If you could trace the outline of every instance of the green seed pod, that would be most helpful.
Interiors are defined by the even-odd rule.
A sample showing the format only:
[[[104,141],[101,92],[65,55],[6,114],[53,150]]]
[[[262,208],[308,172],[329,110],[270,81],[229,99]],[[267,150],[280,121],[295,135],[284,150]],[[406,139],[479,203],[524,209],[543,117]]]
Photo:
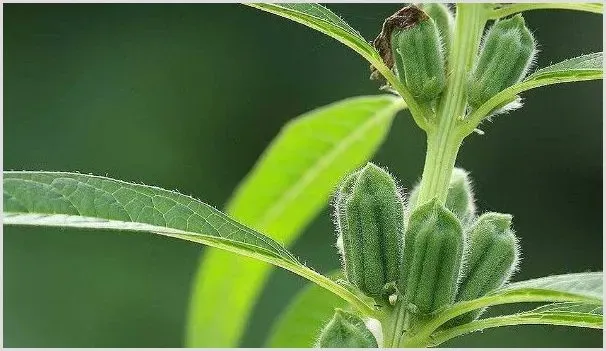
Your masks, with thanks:
[[[450,179],[449,188],[445,204],[446,208],[453,212],[461,222],[464,228],[474,220],[476,208],[475,207],[475,200],[469,175],[464,169],[458,168],[454,168]]]
[[[455,214],[455,215],[461,222],[463,228],[467,227],[473,220],[475,216],[475,198],[473,192],[471,179],[469,177],[468,172],[461,168],[454,168],[451,177],[447,197],[445,203],[445,207]],[[420,188],[420,184],[416,184],[408,197],[406,215],[410,215],[410,210],[415,206]]]
[[[462,273],[462,277],[457,296],[457,301],[463,301],[475,299],[483,296],[489,292],[502,286],[511,276],[517,264],[519,249],[515,235],[511,229],[512,215],[491,212],[481,215],[470,229],[468,236],[468,251],[465,266]],[[483,310],[476,310],[455,319],[450,325],[467,323],[479,317]]]
[[[414,305],[416,310],[422,314],[428,314],[436,311],[445,306],[453,303],[456,293],[463,252],[464,239],[460,223],[455,216],[435,199],[413,210],[405,236],[405,243],[403,253],[403,273],[399,282],[398,289],[404,293],[404,299],[406,303]]]
[[[435,22],[440,34],[441,43],[443,44],[443,48],[444,56],[447,57],[450,49],[450,45],[453,35],[454,21],[454,17],[448,5],[443,3],[424,3],[422,6],[423,11],[427,13]]]
[[[325,348],[378,348],[377,342],[371,331],[367,328],[362,319],[355,315],[337,308],[333,317],[323,329],[318,339],[316,347]]]
[[[496,21],[485,35],[478,60],[468,82],[468,102],[471,107],[477,108],[501,91],[520,81],[526,73],[533,60],[536,50],[535,40],[526,26],[523,16],[519,14],[510,18]]]
[[[391,47],[398,77],[403,82],[413,95],[423,101],[431,101],[437,98],[444,88],[446,80],[446,73],[443,50],[438,29],[433,19],[417,7],[408,5],[406,16],[415,19],[407,22],[406,26],[395,28],[391,35]]]
[[[384,298],[387,292],[384,288],[386,284],[397,281],[399,274],[399,263],[403,243],[403,202],[395,181],[390,174],[369,162],[364,168],[345,179],[337,196],[335,216],[340,238],[343,247],[342,258],[347,279],[353,284],[368,295],[375,298]]]

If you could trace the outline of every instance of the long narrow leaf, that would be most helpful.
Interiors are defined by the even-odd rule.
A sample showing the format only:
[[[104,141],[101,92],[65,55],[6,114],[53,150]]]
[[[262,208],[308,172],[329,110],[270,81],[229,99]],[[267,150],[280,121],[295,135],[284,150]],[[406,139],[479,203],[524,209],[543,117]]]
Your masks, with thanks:
[[[603,53],[599,52],[584,55],[563,61],[538,70],[519,83],[512,86],[502,91],[490,99],[476,110],[467,118],[464,128],[466,134],[471,133],[488,114],[496,108],[514,100],[518,94],[539,87],[549,85],[574,82],[603,79]]]
[[[436,346],[448,340],[458,336],[490,328],[507,326],[535,324],[536,325],[554,325],[602,329],[603,327],[603,306],[583,303],[555,303],[542,306],[532,310],[514,314],[483,319],[478,320],[442,331],[435,333],[432,337],[432,346]]]
[[[601,304],[603,299],[603,272],[591,272],[589,273],[579,273],[551,276],[517,282],[508,284],[492,293],[491,296],[519,294],[524,294],[528,292],[536,292],[548,294],[561,294],[573,298],[582,300],[589,303]]]
[[[534,10],[570,10],[594,13],[599,14],[603,13],[603,3],[594,3],[572,2],[568,3],[564,2],[555,3],[537,2],[533,3],[529,2],[527,3],[518,3],[497,5],[490,14],[490,19],[497,19],[509,16],[516,13]]]
[[[136,231],[155,232],[172,236],[199,236],[201,240],[216,241],[233,245],[246,250],[255,258],[272,258],[298,265],[298,260],[277,242],[238,223],[207,204],[177,193],[153,187],[123,182],[107,178],[81,174],[62,172],[4,172],[4,224],[73,227],[99,229],[120,229]]]
[[[491,306],[514,303],[533,302],[569,302],[593,305],[603,305],[602,293],[603,289],[603,272],[597,272],[559,275],[540,278],[508,284],[502,288],[495,291],[486,296],[473,300],[460,302],[446,309],[425,325],[415,338],[423,340],[430,337],[439,327],[449,320],[470,311]]]
[[[373,48],[359,32],[353,28],[337,15],[322,5],[315,3],[247,3],[246,5],[281,16],[302,24],[319,31],[339,41],[357,52],[369,61],[374,61],[381,60],[380,56],[377,51]]]
[[[341,178],[370,159],[386,137],[395,114],[405,107],[401,99],[390,95],[351,98],[309,112],[295,119],[285,126],[261,157],[251,172],[238,188],[228,206],[228,213],[240,221],[288,245],[296,239],[302,230],[328,202],[330,195]],[[248,317],[268,275],[271,267],[258,262],[234,257],[228,253],[214,250],[205,254],[195,280],[191,296],[186,345],[194,347],[236,347],[245,327]],[[227,305],[215,304],[218,299],[226,299],[231,302]]]
[[[205,244],[279,266],[314,282],[340,296],[359,308],[372,314],[373,309],[344,287],[304,266],[278,242],[241,224],[207,204],[188,196],[155,187],[129,183],[104,177],[64,172],[4,172],[3,189],[3,221],[4,225],[20,225],[122,230],[140,232],[148,232]]]

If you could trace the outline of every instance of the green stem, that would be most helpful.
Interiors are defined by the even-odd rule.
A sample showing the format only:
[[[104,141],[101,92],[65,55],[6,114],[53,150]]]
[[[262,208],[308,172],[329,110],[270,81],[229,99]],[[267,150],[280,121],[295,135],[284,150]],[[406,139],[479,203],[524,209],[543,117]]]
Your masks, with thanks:
[[[458,120],[465,114],[466,102],[465,84],[467,79],[467,73],[473,65],[486,21],[485,8],[480,4],[466,4],[458,3],[453,43],[448,62],[453,69],[449,77],[448,83],[438,107],[436,115],[438,120],[437,128],[427,131],[427,151],[425,163],[417,206],[436,197],[443,203],[446,198],[449,182],[463,137],[457,130]]]
[[[452,172],[461,143],[461,139],[457,137],[457,134],[449,128],[444,128],[442,132],[435,135],[428,135],[427,146],[427,150],[419,197],[416,206],[420,205],[436,197],[443,203],[446,198],[449,180]]]
[[[449,65],[452,69],[445,90],[436,110],[437,124],[434,128],[426,129],[427,135],[427,151],[419,195],[416,206],[437,197],[440,202],[445,203],[450,179],[464,135],[458,131],[459,122],[464,114],[467,101],[465,84],[467,79],[467,73],[473,66],[485,24],[487,19],[484,6],[480,4],[466,4],[458,3],[456,12],[455,29],[452,48],[448,59]],[[404,324],[410,323],[410,316],[403,302],[396,305],[396,321],[389,326],[395,330],[389,330],[387,334],[391,336],[390,344],[386,342],[386,347],[413,346],[420,347],[427,346],[430,341],[426,338],[415,338],[412,331],[403,337]]]

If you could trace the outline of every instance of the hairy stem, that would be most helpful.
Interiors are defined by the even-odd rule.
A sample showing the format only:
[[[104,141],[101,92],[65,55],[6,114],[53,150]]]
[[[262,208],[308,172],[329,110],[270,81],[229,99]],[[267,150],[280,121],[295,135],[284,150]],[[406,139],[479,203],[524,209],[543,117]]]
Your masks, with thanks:
[[[448,61],[452,71],[448,79],[448,83],[437,108],[437,128],[427,132],[427,153],[420,188],[419,198],[416,204],[418,206],[436,197],[443,203],[446,198],[449,181],[462,140],[461,134],[457,132],[457,122],[465,114],[466,102],[466,91],[465,87],[468,73],[474,64],[486,20],[485,8],[479,4],[459,4],[457,6],[453,43]]]
[[[452,48],[448,58],[449,66],[452,70],[449,75],[447,85],[437,108],[436,115],[437,124],[436,128],[427,129],[427,153],[421,182],[419,195],[416,207],[436,197],[443,203],[446,198],[450,178],[463,137],[457,130],[458,122],[465,112],[466,104],[466,86],[467,74],[471,69],[474,63],[485,24],[487,19],[484,6],[480,4],[464,4],[458,3],[455,22],[455,30]],[[394,311],[396,322],[388,324],[386,329],[395,328],[395,330],[387,330],[386,335],[392,336],[392,340],[386,343],[385,347],[412,346],[422,347],[430,344],[429,340],[414,339],[414,345],[407,342],[410,331],[403,332],[405,326],[411,319],[405,301],[398,303]]]

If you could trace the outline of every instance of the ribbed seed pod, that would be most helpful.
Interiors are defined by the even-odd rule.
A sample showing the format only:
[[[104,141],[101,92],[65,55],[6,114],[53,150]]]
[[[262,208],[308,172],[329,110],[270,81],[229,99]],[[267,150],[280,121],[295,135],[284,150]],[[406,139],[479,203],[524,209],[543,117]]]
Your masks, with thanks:
[[[446,208],[453,212],[462,223],[463,228],[467,227],[473,220],[475,216],[475,200],[471,183],[468,172],[460,168],[454,168],[450,179],[449,188],[445,204]]]
[[[391,47],[397,75],[414,96],[423,101],[431,101],[437,98],[444,88],[446,81],[446,74],[443,50],[439,32],[435,22],[427,14],[417,7],[413,6],[408,6],[407,16],[415,17],[415,21],[410,21],[406,26],[394,29],[391,35]]]
[[[415,209],[410,218],[405,236],[405,243],[403,252],[402,269],[403,273],[397,288],[404,293],[404,299],[406,303],[414,305],[419,313],[428,314],[436,311],[445,306],[453,303],[456,294],[457,284],[461,266],[464,239],[460,223],[454,215],[435,199]]]
[[[468,236],[468,245],[467,261],[462,276],[457,296],[457,301],[463,301],[475,299],[483,296],[489,292],[500,287],[510,278],[517,264],[519,249],[516,238],[511,228],[511,215],[489,212],[480,216],[470,229]],[[455,319],[449,324],[454,325],[466,323],[479,317],[483,310],[476,310]]]
[[[344,263],[346,276],[349,281],[369,296],[376,298],[384,298],[386,292],[384,288],[387,283],[398,281],[399,273],[399,263],[403,242],[403,202],[395,181],[390,174],[369,162],[364,168],[345,179],[336,200],[336,217],[343,247],[342,259]]]
[[[472,187],[472,183],[467,171],[461,168],[454,168],[451,177],[447,197],[445,203],[445,207],[455,214],[455,215],[461,222],[463,228],[467,227],[473,220],[475,216],[475,199]],[[407,203],[407,209],[406,214],[410,216],[410,210],[415,206],[420,188],[420,184],[417,184],[410,193]]]
[[[335,309],[335,313],[333,317],[323,329],[318,339],[316,347],[325,348],[378,348],[377,342],[371,331],[367,328],[362,319],[355,315],[340,309]]]
[[[447,4],[441,3],[424,3],[422,6],[423,11],[429,15],[435,22],[439,32],[445,58],[447,57],[450,49],[450,44],[452,39],[454,26],[454,16]]]
[[[531,64],[536,51],[535,41],[531,33],[526,26],[523,16],[519,14],[510,18],[496,21],[486,34],[484,38],[482,48],[476,65],[468,80],[468,101],[470,106],[477,108],[501,91],[518,82],[523,78]]]

